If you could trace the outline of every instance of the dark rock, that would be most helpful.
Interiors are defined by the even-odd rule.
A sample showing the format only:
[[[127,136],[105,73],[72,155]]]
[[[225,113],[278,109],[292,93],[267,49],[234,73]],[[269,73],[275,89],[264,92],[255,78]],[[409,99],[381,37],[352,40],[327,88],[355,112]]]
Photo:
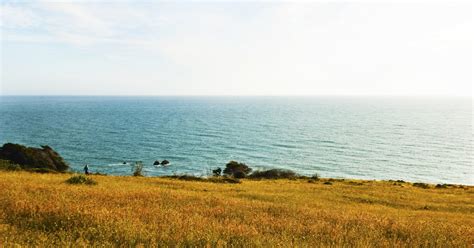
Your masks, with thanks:
[[[124,165],[128,163],[124,161],[123,163]]]
[[[157,161],[154,161],[153,165],[160,165],[160,161],[159,160],[155,160]]]
[[[170,162],[167,160],[163,160],[161,163],[161,165],[168,165]]]
[[[40,148],[28,147],[19,144],[5,143],[0,149],[0,159],[8,160],[14,163],[19,165],[23,169],[46,169],[61,172],[63,172],[69,169],[68,165],[60,155],[49,146],[45,145]]]

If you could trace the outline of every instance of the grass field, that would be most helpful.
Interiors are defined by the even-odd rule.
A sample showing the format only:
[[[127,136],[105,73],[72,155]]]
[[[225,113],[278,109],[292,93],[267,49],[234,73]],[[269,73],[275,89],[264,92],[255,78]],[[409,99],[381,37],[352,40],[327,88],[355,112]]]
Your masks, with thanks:
[[[239,184],[188,181],[166,178],[91,176],[99,184],[95,185],[72,185],[65,182],[72,174],[40,174],[17,171],[0,173],[0,247],[18,244],[32,246],[190,246],[300,247],[331,246],[368,247],[471,247],[474,242],[474,187],[424,188],[416,187],[409,183],[337,180],[325,185],[328,179],[311,182],[304,180],[244,180]]]

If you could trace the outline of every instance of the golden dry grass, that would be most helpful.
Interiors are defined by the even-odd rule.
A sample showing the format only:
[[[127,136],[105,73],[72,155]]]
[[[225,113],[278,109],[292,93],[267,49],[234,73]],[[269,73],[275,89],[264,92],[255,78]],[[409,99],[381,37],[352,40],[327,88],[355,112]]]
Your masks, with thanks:
[[[310,183],[305,180],[271,180],[253,181],[245,180],[240,184],[228,184],[186,181],[166,178],[151,178],[92,176],[99,184],[94,186],[65,184],[65,180],[72,176],[67,174],[36,174],[24,172],[0,172],[0,247],[18,244],[33,246],[188,246],[303,247],[332,247],[336,246],[359,247],[470,247],[474,242],[474,188],[422,189],[407,183],[398,185],[388,182],[364,181],[336,181],[331,185],[322,184],[325,180]]]

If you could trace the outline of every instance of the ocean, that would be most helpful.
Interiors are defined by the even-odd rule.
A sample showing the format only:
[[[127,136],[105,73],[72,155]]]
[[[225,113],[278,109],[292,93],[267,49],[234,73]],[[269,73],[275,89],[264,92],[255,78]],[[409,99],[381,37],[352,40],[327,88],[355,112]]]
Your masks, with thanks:
[[[208,175],[211,169],[222,167],[230,160],[242,161],[255,169],[279,168],[292,170],[303,175],[318,174],[323,177],[369,179],[388,179],[435,183],[449,183],[474,185],[472,110],[472,98],[412,97],[244,97],[184,97],[158,96],[154,97],[66,96],[0,96],[0,141],[35,146],[47,144],[60,153],[74,170],[80,171],[85,164],[89,164],[90,171],[118,175],[131,175],[131,165],[135,161],[143,161],[146,176],[179,174]],[[170,165],[165,167],[153,165],[154,160],[170,160]]]

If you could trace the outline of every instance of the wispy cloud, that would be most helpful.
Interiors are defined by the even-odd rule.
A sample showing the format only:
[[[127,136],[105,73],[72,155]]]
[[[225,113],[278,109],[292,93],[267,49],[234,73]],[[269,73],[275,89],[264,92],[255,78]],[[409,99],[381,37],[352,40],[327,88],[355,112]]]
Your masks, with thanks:
[[[59,44],[87,50],[99,57],[106,57],[113,61],[126,61],[141,64],[143,68],[157,68],[151,64],[158,60],[160,69],[147,69],[150,73],[139,73],[121,74],[120,78],[109,77],[108,81],[142,81],[144,91],[157,90],[164,84],[174,84],[168,91],[173,94],[183,88],[193,89],[196,94],[220,94],[227,91],[242,94],[319,94],[396,92],[400,93],[427,92],[442,92],[450,89],[448,81],[453,79],[460,82],[454,91],[461,92],[469,88],[466,68],[469,64],[469,57],[465,53],[472,48],[472,14],[466,3],[446,4],[419,3],[415,4],[306,3],[221,3],[165,2],[157,3],[105,2],[85,3],[41,2],[30,3],[9,3],[1,5],[2,41],[8,43]],[[450,63],[446,60],[458,60],[457,64]],[[95,79],[108,77],[95,75]]]

